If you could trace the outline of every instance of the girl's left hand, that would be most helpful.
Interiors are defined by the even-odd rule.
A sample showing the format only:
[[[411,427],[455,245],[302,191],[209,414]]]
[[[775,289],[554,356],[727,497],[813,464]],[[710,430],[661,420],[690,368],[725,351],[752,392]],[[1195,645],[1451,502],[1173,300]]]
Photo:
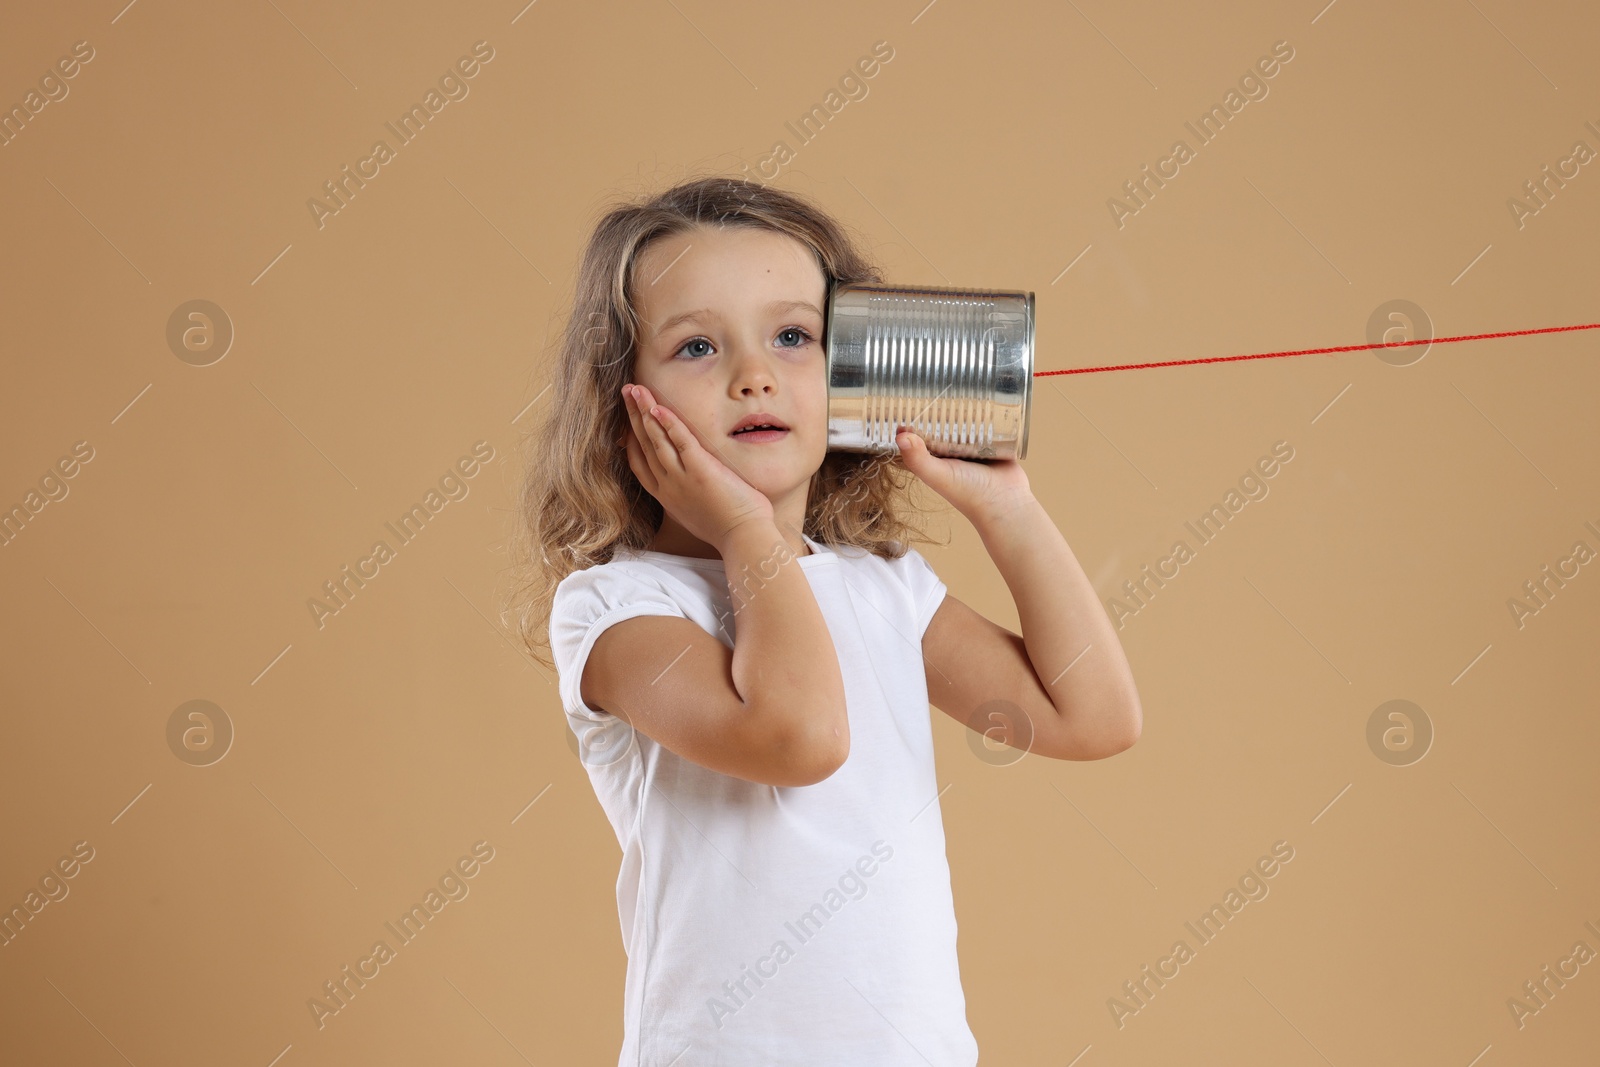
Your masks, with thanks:
[[[981,520],[1002,516],[1018,505],[1032,499],[1031,488],[1020,461],[1016,459],[981,461],[933,456],[919,434],[904,426],[896,437],[903,465],[975,524]]]

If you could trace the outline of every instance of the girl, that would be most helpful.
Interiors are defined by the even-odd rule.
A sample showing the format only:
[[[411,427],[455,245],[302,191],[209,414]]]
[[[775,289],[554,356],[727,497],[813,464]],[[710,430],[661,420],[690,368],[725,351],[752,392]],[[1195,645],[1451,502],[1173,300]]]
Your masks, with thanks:
[[[881,279],[836,222],[804,198],[734,178],[690,180],[644,203],[615,208],[600,221],[582,258],[573,310],[553,373],[554,399],[530,452],[517,554],[539,587],[518,609],[523,639],[536,652],[547,635],[564,710],[592,785],[623,849],[616,894],[627,961],[620,1065],[973,1065],[979,1052],[966,1020],[928,704],[1017,749],[1059,759],[1097,760],[1127,749],[1139,736],[1143,714],[1125,656],[1091,585],[1015,460],[989,463],[934,457],[917,434],[903,427],[893,456],[828,452],[824,312],[832,285]],[[1016,601],[1023,635],[1013,634],[959,602],[909,541],[906,496],[918,478],[972,522]]]

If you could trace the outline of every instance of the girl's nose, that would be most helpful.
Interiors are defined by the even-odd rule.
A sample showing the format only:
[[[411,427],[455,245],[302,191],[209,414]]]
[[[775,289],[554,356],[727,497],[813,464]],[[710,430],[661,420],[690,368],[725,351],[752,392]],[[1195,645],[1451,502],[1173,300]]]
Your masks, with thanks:
[[[776,388],[777,380],[770,363],[771,357],[757,350],[741,347],[731,362],[730,392],[742,396],[749,392],[770,392]]]

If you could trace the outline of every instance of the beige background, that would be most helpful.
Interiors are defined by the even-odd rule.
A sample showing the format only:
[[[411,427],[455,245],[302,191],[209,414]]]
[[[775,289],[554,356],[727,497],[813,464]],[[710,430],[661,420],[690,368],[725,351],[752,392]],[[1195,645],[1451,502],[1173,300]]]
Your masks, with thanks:
[[[1506,201],[1600,126],[1592,6],[1506,3],[1153,5],[909,3],[743,6],[707,2],[351,5],[116,1],[18,7],[0,37],[0,103],[15,104],[81,39],[96,55],[0,154],[4,375],[0,505],[16,505],[79,440],[95,455],[0,555],[5,624],[0,904],[11,908],[80,840],[95,856],[0,954],[0,1061],[85,1064],[612,1063],[620,1040],[623,958],[613,890],[619,851],[566,735],[551,678],[514,651],[498,621],[517,442],[548,402],[543,365],[587,230],[611,196],[758,165],[780,139],[796,153],[775,181],[814,196],[860,235],[893,280],[1037,291],[1040,370],[1368,342],[1368,316],[1392,298],[1424,307],[1438,336],[1594,322],[1600,164],[1590,164],[1519,230]],[[1590,963],[1519,1029],[1506,1002],[1581,941],[1600,952],[1595,770],[1600,564],[1590,563],[1519,629],[1506,602],[1581,539],[1598,551],[1600,332],[1438,345],[1406,367],[1365,352],[1037,380],[1028,476],[1105,598],[1157,558],[1280,439],[1295,459],[1121,631],[1146,710],[1142,743],[1098,764],[983,759],[949,718],[933,715],[968,1005],[985,1063],[1567,1064],[1591,1060],[1600,1034],[1600,964]],[[306,1004],[477,841],[496,853],[427,930],[319,1031]],[[306,205],[480,39],[495,50],[469,87],[320,230]],[[1278,840],[1296,850],[1269,888],[1120,1029],[1106,1003],[1156,960]],[[321,630],[305,605],[480,440],[496,457]],[[1106,205],[1280,41],[1296,54],[1231,124],[1120,230]],[[1015,628],[1012,600],[971,529],[948,511],[949,544],[922,547],[955,596]],[[190,299],[215,301],[236,331],[224,359],[193,367],[167,346],[168,317]],[[1367,720],[1389,699],[1414,701],[1436,733],[1425,759],[1394,767],[1368,749]],[[167,745],[167,721],[194,698],[222,707],[236,733],[220,762],[188,766]],[[785,130],[881,39],[895,55],[808,146]]]

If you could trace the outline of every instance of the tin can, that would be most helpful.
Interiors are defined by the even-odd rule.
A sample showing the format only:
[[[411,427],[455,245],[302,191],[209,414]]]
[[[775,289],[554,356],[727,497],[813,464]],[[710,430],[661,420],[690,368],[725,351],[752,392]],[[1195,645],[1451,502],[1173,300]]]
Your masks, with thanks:
[[[830,450],[897,454],[896,432],[902,424],[916,430],[934,455],[975,460],[1026,458],[1034,351],[1034,292],[862,284],[835,284],[830,294],[825,334],[828,363],[828,446]]]

